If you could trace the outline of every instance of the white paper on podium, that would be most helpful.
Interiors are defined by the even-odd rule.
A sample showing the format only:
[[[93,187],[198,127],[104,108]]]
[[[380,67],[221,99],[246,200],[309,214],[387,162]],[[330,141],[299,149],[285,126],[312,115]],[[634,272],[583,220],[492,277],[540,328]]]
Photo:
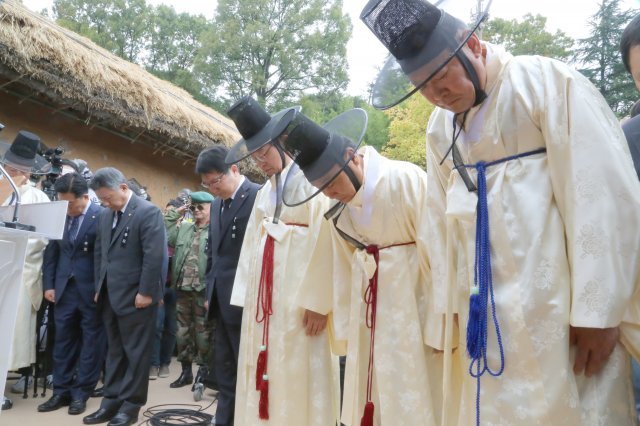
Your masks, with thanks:
[[[20,205],[18,212],[18,222],[22,224],[35,226],[35,232],[29,232],[30,235],[36,237],[44,237],[55,240],[62,239],[67,212],[68,201],[52,201],[54,202],[24,204]],[[0,221],[11,222],[13,217],[14,206],[2,206],[0,209]]]

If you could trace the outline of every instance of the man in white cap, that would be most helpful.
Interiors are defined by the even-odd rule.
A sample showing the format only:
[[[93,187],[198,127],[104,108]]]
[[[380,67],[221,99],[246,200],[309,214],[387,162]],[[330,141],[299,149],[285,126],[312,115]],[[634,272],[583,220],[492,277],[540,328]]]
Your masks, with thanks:
[[[474,32],[487,13],[481,13],[471,27],[424,0],[370,0],[360,17],[392,54],[374,86],[372,101],[379,109],[393,106],[418,91],[437,107],[428,124],[428,225],[433,281],[443,287],[439,299],[445,302],[439,308],[448,314],[445,355],[445,424],[569,424],[574,425],[633,424],[634,412],[629,383],[629,356],[619,340],[619,327],[629,305],[637,305],[636,281],[640,264],[634,252],[640,238],[640,188],[623,133],[604,99],[584,76],[560,62],[536,56],[514,57],[499,47],[481,41]],[[459,332],[461,347],[453,352],[455,332]],[[460,397],[453,390],[461,385]],[[454,2],[439,2],[441,8]]]
[[[283,205],[282,181],[295,166],[276,140],[300,108],[288,108],[272,116],[251,97],[245,97],[234,104],[228,112],[243,137],[229,152],[226,158],[227,163],[236,163],[249,156],[270,178],[259,191],[247,227],[235,279],[231,303],[244,308],[243,315],[236,395],[235,423],[244,425],[311,426],[335,425],[339,417],[339,390],[337,358],[331,354],[327,324],[332,307],[332,290],[324,275],[307,274],[309,264],[318,256],[326,256],[331,247],[329,224],[322,218],[330,200],[319,196],[306,204],[292,207]],[[297,188],[301,194],[311,195],[316,191],[310,184]]]
[[[330,218],[332,234],[332,258],[329,263],[320,257],[314,257],[308,272],[323,277],[334,285],[333,308],[336,339],[346,341],[347,350],[342,420],[345,425],[437,425],[440,420],[440,389],[432,386],[440,384],[442,355],[436,350],[442,347],[442,316],[434,316],[429,297],[431,284],[427,251],[426,192],[427,175],[414,164],[386,159],[369,146],[358,149],[366,130],[367,116],[362,109],[354,109],[340,115],[321,127],[303,115],[298,114],[280,140],[301,170],[298,177],[289,172],[285,184],[285,204],[296,204],[305,200],[294,192],[296,181],[305,178],[326,196],[339,202],[325,215]]]
[[[9,370],[13,371],[30,366],[36,361],[36,334],[37,312],[41,305],[43,296],[41,269],[47,240],[42,238],[29,238],[23,274],[23,280],[19,295],[17,318],[9,364]],[[40,190],[31,185],[30,180],[31,174],[44,173],[49,165],[37,152],[41,139],[35,134],[22,130],[17,135],[13,142],[4,153],[0,161],[20,192],[20,204],[27,204],[49,202],[49,198]],[[16,198],[9,183],[6,179],[0,179],[0,202],[5,206],[15,204]],[[11,401],[6,398],[3,402],[3,408],[11,408]]]

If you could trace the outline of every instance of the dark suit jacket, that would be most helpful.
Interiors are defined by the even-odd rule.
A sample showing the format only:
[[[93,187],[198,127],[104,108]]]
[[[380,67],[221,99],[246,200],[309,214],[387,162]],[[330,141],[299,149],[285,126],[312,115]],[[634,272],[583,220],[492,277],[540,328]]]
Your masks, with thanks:
[[[211,205],[211,217],[209,229],[209,241],[207,249],[208,262],[207,269],[207,299],[209,303],[209,316],[218,311],[226,323],[240,325],[243,311],[240,307],[230,305],[230,301],[236,269],[246,228],[253,206],[257,192],[260,186],[246,178],[238,190],[228,212],[224,213],[224,223],[220,222],[220,213],[222,200],[218,198]]]
[[[92,305],[95,292],[94,267],[94,246],[99,215],[103,208],[91,202],[78,231],[74,243],[69,242],[68,231],[66,226],[62,240],[53,240],[49,242],[45,250],[43,264],[43,290],[55,290],[56,303],[61,300],[70,277],[74,275],[80,296],[85,303]]]
[[[629,147],[630,152],[632,157],[635,169],[638,176],[640,179],[640,115],[639,115],[632,118],[623,124],[622,128],[625,134]]]
[[[95,246],[95,270],[96,284],[95,291],[99,296],[105,283],[111,305],[116,315],[124,315],[135,312],[135,297],[137,293],[152,297],[156,304],[162,297],[164,282],[162,282],[163,270],[163,262],[166,255],[166,236],[162,214],[156,206],[133,194],[112,236],[112,226],[115,213],[110,209],[105,209],[100,215]]]

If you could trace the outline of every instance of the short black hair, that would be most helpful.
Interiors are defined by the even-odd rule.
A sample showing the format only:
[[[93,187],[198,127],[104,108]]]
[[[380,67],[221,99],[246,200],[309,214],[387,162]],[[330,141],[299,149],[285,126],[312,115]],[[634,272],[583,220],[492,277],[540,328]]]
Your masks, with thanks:
[[[635,102],[631,109],[629,114],[630,118],[634,118],[636,116],[640,114],[640,100],[639,100]]]
[[[166,207],[170,207],[169,206],[173,207],[178,208],[184,205],[185,204],[181,201],[177,199],[172,199],[167,202]]]
[[[229,150],[225,145],[216,145],[202,151],[199,155],[196,162],[195,172],[198,174],[202,174],[206,173],[215,172],[226,174],[231,166],[225,163],[225,159]]]
[[[69,193],[74,194],[75,198],[79,198],[87,194],[88,194],[89,186],[84,177],[76,173],[69,173],[60,177],[56,180],[54,184],[54,188],[57,193]]]
[[[632,48],[637,45],[640,45],[640,15],[638,15],[632,19],[624,30],[621,37],[620,44],[620,51],[622,58],[623,63],[627,72],[631,73],[629,62],[629,53]]]

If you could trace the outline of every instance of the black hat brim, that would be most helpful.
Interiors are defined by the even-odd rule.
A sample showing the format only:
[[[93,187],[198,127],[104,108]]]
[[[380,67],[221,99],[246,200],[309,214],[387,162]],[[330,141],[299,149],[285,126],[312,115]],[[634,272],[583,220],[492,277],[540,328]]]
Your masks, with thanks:
[[[283,204],[292,207],[303,204],[316,196],[327,188],[349,164],[357,152],[362,143],[367,128],[368,120],[366,112],[359,108],[354,108],[339,115],[322,126],[326,130],[330,133],[329,143],[320,156],[314,161],[303,168],[296,167],[291,169],[287,174],[283,188]],[[302,179],[308,181],[315,187],[315,191],[300,191],[298,187]],[[344,153],[347,148],[353,149],[351,155],[345,157]]]
[[[268,123],[258,132],[250,138],[239,140],[235,145],[230,148],[225,160],[225,164],[234,164],[246,158],[259,149],[279,136],[286,128],[295,115],[302,108],[299,106],[294,106],[280,111],[273,115]]]

